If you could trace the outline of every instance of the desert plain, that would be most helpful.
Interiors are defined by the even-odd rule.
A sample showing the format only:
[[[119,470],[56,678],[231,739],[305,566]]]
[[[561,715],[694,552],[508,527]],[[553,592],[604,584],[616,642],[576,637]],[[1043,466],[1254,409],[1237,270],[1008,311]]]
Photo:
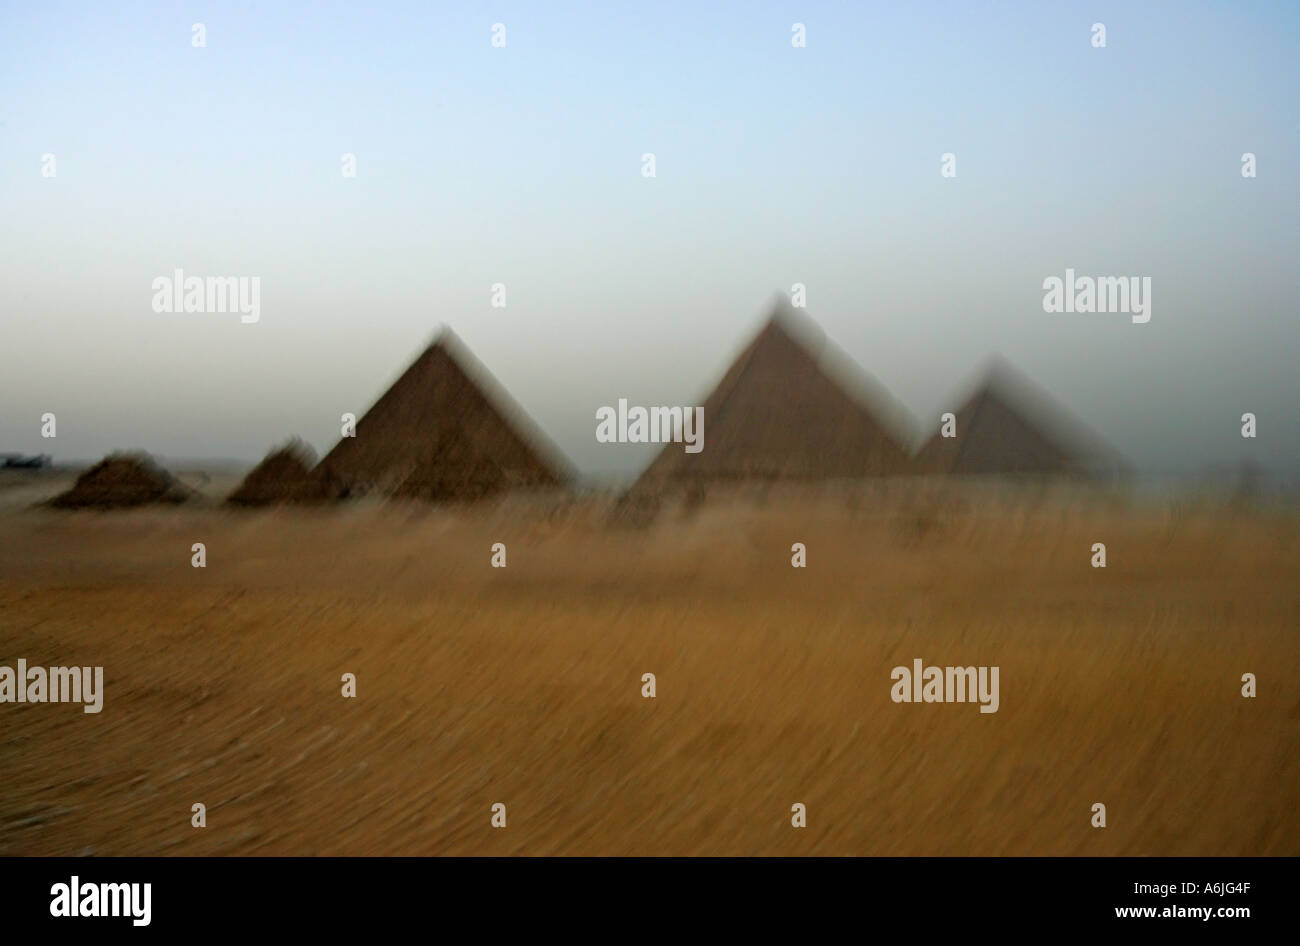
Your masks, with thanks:
[[[912,478],[715,493],[628,509],[604,492],[521,496],[465,505],[364,501],[319,508],[228,509],[216,502],[238,479],[192,478],[199,502],[108,512],[50,510],[33,504],[69,485],[55,474],[9,475],[0,486],[0,664],[104,666],[103,712],[71,704],[0,705],[0,855],[1300,855],[1300,581],[1300,511],[1294,501],[1064,484]],[[890,699],[892,667],[925,664],[1000,666],[1000,709],[983,715],[975,704],[898,704]],[[791,567],[793,543],[805,544],[807,567]],[[1090,565],[1095,542],[1107,546],[1106,568]],[[194,542],[206,545],[206,568],[191,566]],[[1257,696],[1242,697],[1244,673],[1256,674]],[[793,804],[806,806],[806,828],[791,826]],[[506,545],[507,567],[491,567],[496,542]],[[341,695],[344,673],[356,675],[356,698]],[[495,803],[506,805],[506,828],[490,824]],[[1106,805],[1106,827],[1092,827],[1094,803]],[[194,804],[206,806],[206,827],[191,826]],[[655,698],[643,698],[643,674],[655,674]]]

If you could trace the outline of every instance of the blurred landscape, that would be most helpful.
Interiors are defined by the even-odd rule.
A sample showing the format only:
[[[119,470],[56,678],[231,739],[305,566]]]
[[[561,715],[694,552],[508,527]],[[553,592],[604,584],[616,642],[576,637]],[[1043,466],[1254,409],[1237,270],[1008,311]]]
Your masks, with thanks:
[[[0,856],[594,855],[1300,856],[1300,432],[1297,311],[1300,185],[1300,4],[1183,4],[751,4],[217,4],[166,8],[132,3],[0,7],[0,188],[4,370],[0,372]],[[893,702],[894,668],[918,662],[999,681],[987,701]],[[17,666],[103,668],[102,712],[72,702],[18,703]],[[990,915],[1035,905],[992,873],[982,879]],[[160,926],[185,906],[159,883]],[[192,917],[213,916],[203,883]]]
[[[613,491],[514,495],[468,505],[361,501],[342,506],[234,512],[217,504],[240,476],[175,470],[200,496],[189,504],[106,513],[32,508],[72,482],[70,472],[6,472],[0,504],[0,662],[103,664],[106,711],[86,716],[78,705],[11,705],[0,742],[0,854],[592,854],[1296,855],[1300,849],[1293,803],[1300,786],[1297,505],[1287,498],[1060,483],[914,477],[809,485],[760,485],[656,502],[625,526]],[[890,669],[912,661],[1001,665],[1001,710],[985,716],[970,704],[897,705],[889,701]],[[489,807],[507,804],[509,830],[488,829]],[[508,568],[487,567],[493,542],[508,546]],[[808,829],[790,829],[790,805],[807,804]],[[791,543],[807,544],[809,568],[790,568]],[[1241,673],[1258,675],[1258,699],[1240,697]],[[1090,568],[1089,547],[1107,542],[1108,567]],[[1090,828],[1090,805],[1107,804],[1108,828]],[[340,698],[342,673],[357,674],[357,699]],[[189,826],[194,802],[208,806],[208,829]],[[206,543],[208,567],[190,567],[189,547]],[[657,698],[640,697],[644,672],[657,674]]]

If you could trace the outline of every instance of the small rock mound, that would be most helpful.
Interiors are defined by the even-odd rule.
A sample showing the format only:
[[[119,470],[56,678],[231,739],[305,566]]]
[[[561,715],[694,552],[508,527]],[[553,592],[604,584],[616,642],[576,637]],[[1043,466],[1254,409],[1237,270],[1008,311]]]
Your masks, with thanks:
[[[69,490],[50,500],[49,505],[61,508],[121,508],[160,503],[181,503],[189,499],[193,493],[145,453],[113,453],[82,474]]]
[[[330,498],[330,491],[322,478],[313,475],[312,469],[316,461],[315,453],[306,443],[296,438],[285,445],[275,449],[248,473],[237,489],[228,496],[226,501],[231,504],[250,506],[290,503],[318,502]]]

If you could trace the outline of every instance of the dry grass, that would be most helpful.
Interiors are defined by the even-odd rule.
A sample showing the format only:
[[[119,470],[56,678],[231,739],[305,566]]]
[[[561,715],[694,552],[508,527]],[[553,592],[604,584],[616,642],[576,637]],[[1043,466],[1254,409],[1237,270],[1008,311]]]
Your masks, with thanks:
[[[1299,854],[1300,650],[1295,507],[1260,510],[1129,502],[1096,493],[930,487],[919,481],[850,492],[766,493],[761,507],[716,498],[665,507],[648,529],[611,529],[601,502],[535,508],[519,500],[474,511],[372,506],[236,514],[212,508],[155,509],[109,514],[0,510],[0,663],[104,665],[107,697],[99,716],[69,705],[0,705],[0,854],[1105,854],[1180,855]],[[970,705],[896,705],[889,700],[890,668],[913,659],[1001,666],[1001,711],[987,716]],[[1109,568],[1088,567],[1092,542],[1108,543]],[[508,569],[488,567],[494,541],[508,544]],[[789,567],[792,542],[808,544],[808,569]],[[340,698],[341,673],[358,674],[358,699]],[[1092,802],[1107,803],[1109,828],[1089,827]],[[1259,699],[1241,698],[1239,676],[1258,674]],[[808,805],[808,829],[789,827],[791,803]],[[640,698],[641,673],[657,673],[658,699]],[[509,828],[491,829],[489,807],[508,804]],[[207,543],[208,568],[190,568],[192,542]],[[192,803],[208,805],[208,828],[190,828]]]

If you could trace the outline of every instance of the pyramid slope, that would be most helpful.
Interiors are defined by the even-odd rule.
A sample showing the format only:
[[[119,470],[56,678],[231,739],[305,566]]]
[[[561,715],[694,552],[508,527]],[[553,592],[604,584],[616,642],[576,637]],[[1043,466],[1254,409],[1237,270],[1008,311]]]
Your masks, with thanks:
[[[1008,364],[996,360],[968,398],[956,412],[956,437],[946,438],[936,431],[916,454],[916,468],[922,472],[961,475],[1087,475],[1122,470],[1123,464],[1116,454],[1087,431],[1041,391],[1033,387]]]
[[[507,490],[510,484],[502,468],[478,448],[473,439],[457,426],[440,439],[424,458],[418,461],[412,471],[395,489],[394,495],[403,498],[436,501],[471,501],[485,498]]]
[[[837,371],[825,352],[825,340],[811,324],[780,304],[704,403],[704,450],[688,455],[680,443],[668,443],[639,480],[640,487],[674,482],[773,479],[808,480],[890,474],[906,471],[911,461],[901,438],[866,403],[854,386],[870,397],[873,406],[887,407],[881,390],[858,372]]]
[[[487,467],[496,469],[489,477],[497,488],[555,486],[568,479],[567,463],[544,440],[513,401],[448,329],[423,351],[356,424],[356,437],[342,438],[318,465],[313,473],[337,495],[351,495],[373,491],[393,495],[420,470],[427,479],[431,462],[461,465],[438,474],[444,481],[460,481],[471,493]]]

